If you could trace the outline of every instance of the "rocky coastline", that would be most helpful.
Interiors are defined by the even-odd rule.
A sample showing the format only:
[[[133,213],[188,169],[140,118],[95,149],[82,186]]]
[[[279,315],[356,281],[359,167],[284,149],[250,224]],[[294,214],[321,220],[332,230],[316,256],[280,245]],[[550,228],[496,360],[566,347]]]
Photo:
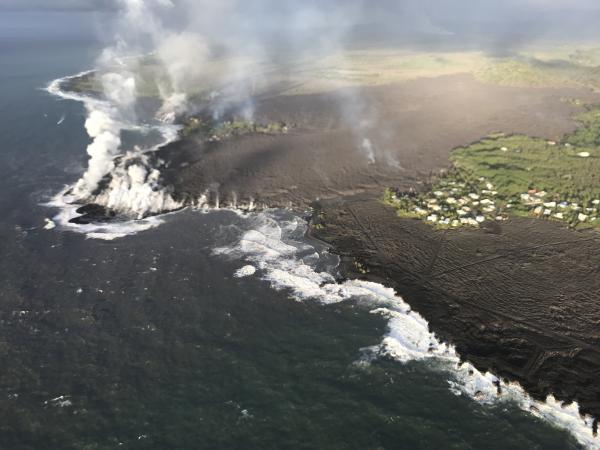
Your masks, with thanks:
[[[371,195],[316,202],[310,236],[330,245],[332,251],[341,257],[340,274],[345,278],[356,278],[380,283],[393,288],[430,323],[431,328],[439,338],[454,345],[461,356],[481,371],[491,371],[503,379],[519,382],[533,398],[543,401],[550,394],[567,403],[577,400],[582,414],[600,417],[600,388],[596,382],[600,367],[600,293],[600,278],[597,273],[600,261],[600,236],[594,231],[576,232],[556,223],[517,218],[481,229],[436,230],[418,220],[400,219],[392,208]]]

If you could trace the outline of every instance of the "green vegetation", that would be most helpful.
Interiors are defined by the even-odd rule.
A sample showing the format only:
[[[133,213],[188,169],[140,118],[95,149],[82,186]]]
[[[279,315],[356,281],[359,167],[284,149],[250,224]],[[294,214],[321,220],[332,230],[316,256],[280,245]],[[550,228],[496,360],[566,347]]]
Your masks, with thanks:
[[[541,139],[518,135],[508,136],[497,134],[467,147],[456,149],[452,155],[453,168],[439,177],[429,192],[420,194],[387,190],[383,201],[396,207],[400,216],[407,218],[420,218],[440,228],[450,228],[464,226],[478,226],[487,221],[503,221],[511,215],[534,217],[563,221],[573,227],[589,227],[600,228],[600,109],[591,109],[580,117],[582,127],[559,142],[549,142]]]
[[[565,136],[565,143],[577,147],[587,148],[600,147],[600,109],[591,109],[577,118],[584,125],[570,135]]]
[[[282,122],[273,122],[266,124],[262,124],[249,121],[232,120],[228,121],[218,122],[211,120],[194,117],[187,120],[180,133],[183,137],[198,136],[212,142],[216,142],[233,137],[252,133],[257,134],[284,134],[288,132],[288,127],[286,123]]]
[[[565,71],[536,60],[504,59],[498,59],[487,64],[475,72],[476,76],[482,81],[495,84],[513,86],[533,86],[537,87],[546,86],[569,85],[574,84],[570,80],[574,79],[566,76]]]
[[[545,61],[533,58],[518,58],[496,59],[491,61],[475,71],[475,76],[482,81],[495,84],[513,86],[552,87],[581,87],[595,89],[600,89],[600,71],[598,67],[579,64],[570,57],[566,60]]]
[[[77,93],[98,93],[102,91],[102,87],[101,84],[93,74],[88,74],[79,76],[68,81],[69,82],[62,87],[65,89]]]
[[[595,67],[600,66],[600,48],[594,47],[586,48],[578,49],[574,51],[568,55],[568,59],[574,63],[582,66]]]
[[[417,52],[401,48],[395,49],[374,48],[341,52],[309,59],[290,59],[283,62],[273,63],[244,59],[215,58],[203,63],[202,72],[187,84],[178,88],[195,103],[202,103],[215,92],[228,92],[233,81],[229,75],[233,66],[237,73],[247,73],[247,79],[235,81],[252,87],[254,95],[292,95],[320,93],[345,87],[364,86],[380,86],[418,78],[465,73],[470,73],[482,82],[515,86],[581,87],[600,89],[600,47],[565,46],[561,47],[523,48],[519,54],[503,57],[492,57],[484,53],[475,51],[455,52]],[[127,70],[135,76],[138,96],[158,97],[162,87],[169,86],[169,74],[153,55],[140,58],[133,58],[123,61]],[[71,82],[71,90],[102,92],[101,76],[102,71],[81,77]]]
[[[355,269],[360,273],[364,275],[365,275],[369,272],[365,265],[360,262],[361,261],[355,260],[354,263]]]

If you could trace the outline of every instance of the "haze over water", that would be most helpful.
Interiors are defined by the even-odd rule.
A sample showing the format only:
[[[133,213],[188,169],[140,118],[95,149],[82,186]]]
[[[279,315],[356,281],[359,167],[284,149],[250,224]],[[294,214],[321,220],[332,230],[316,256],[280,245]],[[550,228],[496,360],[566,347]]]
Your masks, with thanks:
[[[234,245],[255,222],[226,211],[207,213],[187,211],[167,217],[161,227],[113,241],[89,240],[82,234],[42,228],[57,211],[42,205],[65,186],[74,183],[85,169],[87,137],[84,129],[85,111],[80,103],[61,100],[42,90],[51,80],[90,68],[99,46],[80,36],[57,36],[55,31],[46,34],[6,33],[0,37],[0,204],[2,212],[0,250],[0,448],[12,449],[244,449],[315,448],[460,449],[579,449],[573,437],[526,413],[508,401],[486,406],[451,391],[448,374],[433,361],[413,361],[405,364],[389,359],[364,360],[366,348],[379,344],[387,331],[387,319],[370,313],[369,306],[354,300],[326,306],[316,301],[295,301],[288,292],[275,290],[258,274],[241,279],[233,276],[247,261],[215,255],[214,248]],[[293,220],[289,213],[281,213],[276,220]],[[296,236],[322,253],[323,249]],[[69,18],[62,17],[65,28],[70,26]]]

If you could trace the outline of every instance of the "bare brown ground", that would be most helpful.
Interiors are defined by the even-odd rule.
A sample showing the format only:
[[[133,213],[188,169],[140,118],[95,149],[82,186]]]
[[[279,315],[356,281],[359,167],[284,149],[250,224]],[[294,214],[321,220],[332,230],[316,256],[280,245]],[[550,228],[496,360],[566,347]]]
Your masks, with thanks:
[[[360,92],[356,90],[344,90],[328,94],[277,97],[258,101],[256,115],[258,122],[281,121],[295,125],[287,135],[248,135],[218,143],[203,143],[190,139],[172,144],[160,152],[160,157],[170,162],[170,168],[163,171],[167,183],[172,185],[178,197],[193,201],[209,189],[214,203],[218,192],[221,203],[246,202],[252,199],[269,206],[285,206],[304,207],[316,199],[361,192],[379,192],[386,186],[413,185],[448,166],[448,155],[453,148],[473,142],[493,132],[520,133],[556,140],[576,126],[573,116],[578,110],[563,100],[569,98],[595,99],[592,94],[583,90],[503,87],[479,83],[471,75],[454,75],[406,82],[391,86],[366,88]],[[376,162],[372,165],[362,144],[366,137],[372,141]]]

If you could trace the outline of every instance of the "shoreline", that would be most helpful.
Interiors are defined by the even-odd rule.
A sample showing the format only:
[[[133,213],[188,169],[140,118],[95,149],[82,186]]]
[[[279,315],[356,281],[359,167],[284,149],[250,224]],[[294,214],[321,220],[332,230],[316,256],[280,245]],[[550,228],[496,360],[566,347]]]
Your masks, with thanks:
[[[190,204],[206,195],[209,204],[236,204],[259,204],[271,207],[308,206],[316,199],[329,198],[368,193],[376,195],[389,186],[407,188],[419,186],[448,167],[451,150],[501,130],[508,134],[542,135],[549,139],[558,139],[566,133],[575,130],[578,124],[573,117],[584,109],[565,102],[564,98],[575,97],[597,102],[598,96],[584,90],[556,88],[527,89],[483,84],[467,73],[413,80],[388,86],[365,88],[359,93],[343,90],[317,95],[302,95],[265,99],[257,104],[254,116],[255,123],[283,122],[291,125],[288,133],[280,135],[250,134],[217,142],[203,142],[192,135],[161,148],[156,154],[156,158],[169,162],[169,166],[161,169],[165,184],[173,187],[174,197]],[[358,98],[360,103],[352,113],[345,109]],[[363,128],[359,118],[364,113],[370,120]]]
[[[577,401],[582,415],[594,417],[593,430],[596,434],[600,412],[600,390],[594,387],[595,375],[600,367],[600,355],[595,342],[580,339],[559,328],[550,331],[544,330],[533,320],[504,312],[505,308],[493,308],[495,299],[479,305],[466,290],[477,290],[478,294],[500,288],[498,280],[491,276],[484,280],[485,288],[469,286],[462,293],[459,289],[452,292],[447,286],[453,282],[435,280],[436,264],[433,260],[442,257],[441,235],[449,234],[432,230],[415,220],[397,218],[392,208],[383,205],[377,198],[363,197],[321,202],[315,205],[315,220],[309,230],[309,236],[326,244],[341,258],[340,273],[344,279],[355,279],[375,282],[394,289],[417,312],[429,322],[434,333],[443,341],[455,346],[460,357],[484,373],[489,371],[506,381],[518,382],[529,395],[542,403],[550,394],[566,404]],[[600,235],[579,240],[578,244],[588,246],[592,241],[600,249]],[[473,237],[473,230],[453,232],[458,236],[467,234]],[[480,230],[482,237],[475,246],[479,245],[490,235]],[[505,301],[510,303],[521,299],[508,296]],[[528,228],[530,220],[516,225]],[[402,241],[401,245],[394,245],[395,237]],[[490,260],[489,256],[481,255],[480,260]],[[463,262],[472,261],[462,255]],[[555,224],[546,224],[557,229]]]
[[[416,311],[426,319],[437,336],[456,347],[458,354],[482,372],[490,371],[505,379],[518,382],[534,399],[544,401],[551,392],[561,400],[578,400],[581,413],[600,418],[600,400],[581,398],[577,385],[593,387],[593,375],[600,366],[600,358],[592,343],[570,338],[563,341],[556,333],[546,336],[526,321],[500,314],[494,305],[479,309],[474,301],[447,292],[427,278],[434,272],[435,260],[439,257],[440,249],[427,248],[427,242],[438,242],[441,235],[417,225],[402,228],[407,223],[396,217],[393,210],[384,211],[376,195],[384,185],[416,186],[428,174],[433,175],[446,166],[451,149],[505,125],[516,133],[544,126],[542,134],[573,128],[574,120],[564,118],[573,108],[560,105],[561,90],[549,90],[550,94],[540,95],[532,110],[548,107],[555,116],[525,123],[513,118],[499,125],[497,115],[519,108],[519,104],[489,109],[488,105],[480,106],[489,116],[472,125],[468,132],[457,128],[459,122],[445,124],[438,140],[430,141],[430,126],[414,129],[415,123],[425,123],[421,116],[428,116],[442,104],[450,105],[456,98],[445,84],[449,82],[467,91],[474,81],[467,76],[455,75],[432,80],[417,80],[392,88],[372,88],[376,104],[397,88],[393,101],[413,101],[409,91],[417,87],[421,90],[437,89],[438,98],[422,111],[410,105],[395,118],[400,125],[408,118],[408,128],[394,129],[394,122],[386,125],[401,135],[408,132],[417,143],[402,147],[395,153],[390,153],[387,147],[392,139],[388,136],[382,141],[374,141],[381,163],[368,165],[364,152],[348,150],[356,145],[356,135],[337,120],[323,128],[315,127],[337,107],[329,105],[315,120],[315,109],[324,105],[311,95],[272,101],[257,113],[267,121],[283,116],[289,124],[310,118],[308,123],[300,121],[301,129],[284,136],[252,135],[232,139],[216,145],[200,145],[192,138],[179,138],[153,151],[153,157],[173,163],[171,168],[162,169],[167,186],[187,200],[185,206],[213,206],[257,203],[278,207],[294,206],[297,212],[316,198],[329,198],[316,205],[312,218],[325,228],[310,227],[309,236],[326,243],[342,258],[340,269],[344,278],[372,281],[394,289]],[[424,253],[398,266],[391,256],[402,256],[402,249],[394,247],[395,225],[391,223],[392,216],[411,240],[420,241],[422,247],[412,244],[411,249]],[[520,89],[485,87],[475,83],[482,92],[471,102],[477,105],[492,92],[497,97],[509,93],[523,104],[530,104],[531,98],[521,98]],[[557,367],[571,373],[583,361],[584,365],[593,362],[583,379],[576,377],[560,384],[566,372],[555,373]],[[330,213],[343,209],[345,201],[360,205],[359,210],[345,216]],[[376,221],[382,218],[389,230],[380,229],[375,237],[369,235]],[[479,119],[480,111],[470,111],[469,101],[462,105],[470,121]],[[538,371],[549,369],[553,376],[537,379]],[[382,241],[389,254],[383,257],[377,240]],[[339,167],[341,151],[346,156],[345,166]],[[384,168],[391,161],[400,163],[401,167]],[[428,155],[424,159],[420,145],[427,145]],[[459,255],[458,260],[469,261],[472,256]],[[485,237],[499,235],[478,230]],[[311,148],[307,156],[299,151]],[[600,399],[600,391],[591,391]],[[519,299],[508,294],[507,300]],[[325,221],[319,216],[325,210]],[[577,364],[566,364],[572,358]]]

